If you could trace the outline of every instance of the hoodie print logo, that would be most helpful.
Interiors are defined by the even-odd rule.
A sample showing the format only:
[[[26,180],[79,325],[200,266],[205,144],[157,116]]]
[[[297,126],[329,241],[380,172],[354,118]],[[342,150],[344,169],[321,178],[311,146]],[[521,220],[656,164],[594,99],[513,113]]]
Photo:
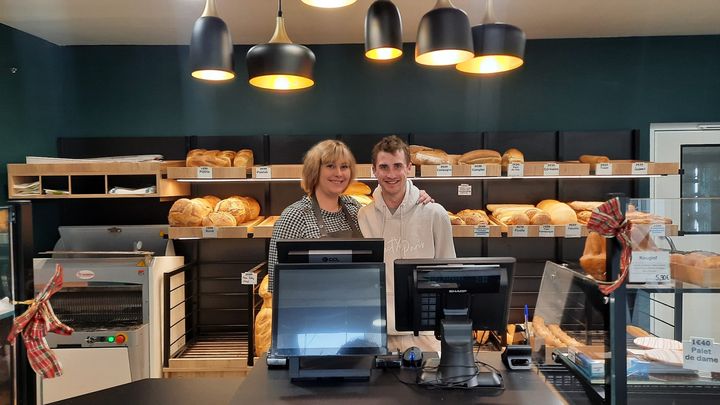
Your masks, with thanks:
[[[424,242],[418,239],[415,243],[411,243],[406,239],[402,239],[399,237],[394,237],[385,241],[385,252],[399,253],[402,255],[399,257],[407,257],[410,253],[418,251],[424,249]]]

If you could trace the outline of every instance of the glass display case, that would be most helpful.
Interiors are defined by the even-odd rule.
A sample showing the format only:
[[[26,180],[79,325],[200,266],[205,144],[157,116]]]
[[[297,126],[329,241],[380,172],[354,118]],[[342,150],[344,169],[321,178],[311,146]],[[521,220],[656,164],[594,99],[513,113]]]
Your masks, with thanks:
[[[696,232],[689,236],[683,232],[682,219],[687,216],[687,207],[699,202],[698,207],[716,206],[717,201],[698,201],[694,199],[625,199],[622,204],[626,220],[632,225],[629,234],[631,260],[627,283],[607,296],[599,290],[608,277],[596,267],[606,268],[608,275],[613,265],[619,269],[620,246],[614,238],[600,239],[600,249],[589,246],[598,241],[591,236],[587,239],[585,251],[579,261],[581,270],[550,262],[546,264],[531,328],[533,353],[536,363],[560,362],[605,399],[602,388],[609,389],[611,384],[624,395],[636,389],[665,389],[678,392],[698,390],[720,390],[720,312],[713,310],[720,307],[720,246],[709,244]],[[720,214],[709,210],[691,220],[699,222],[716,223]]]

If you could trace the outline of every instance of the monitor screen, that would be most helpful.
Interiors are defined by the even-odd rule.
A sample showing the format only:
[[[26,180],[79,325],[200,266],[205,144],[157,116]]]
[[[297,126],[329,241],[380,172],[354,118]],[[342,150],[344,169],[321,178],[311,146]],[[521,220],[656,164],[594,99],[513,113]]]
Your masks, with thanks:
[[[505,330],[507,324],[509,304],[515,258],[490,257],[484,258],[431,259],[418,259],[396,260],[394,268],[396,329],[400,331],[428,331],[439,330],[439,322],[443,316],[443,309],[468,309],[468,315],[472,322],[472,330]]]
[[[314,264],[296,264],[278,263],[275,269],[273,305],[273,335],[271,353],[276,356],[341,356],[386,354],[385,278],[384,263]]]
[[[384,239],[360,238],[351,239],[325,238],[319,239],[277,240],[277,251],[278,263],[344,263],[369,262],[382,263],[384,259]]]

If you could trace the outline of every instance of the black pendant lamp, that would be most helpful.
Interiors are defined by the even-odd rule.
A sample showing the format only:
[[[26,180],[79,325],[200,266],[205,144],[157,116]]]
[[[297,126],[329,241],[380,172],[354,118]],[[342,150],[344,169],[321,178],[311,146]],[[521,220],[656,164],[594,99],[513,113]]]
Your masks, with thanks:
[[[477,74],[490,74],[513,70],[523,65],[526,39],[525,33],[518,27],[508,24],[496,22],[493,11],[492,0],[488,0],[484,24],[472,27],[475,57],[469,60],[456,65],[456,69],[463,72]]]
[[[278,15],[276,19],[276,26],[274,34],[268,43],[256,45],[248,51],[246,59],[250,84],[260,88],[285,91],[306,88],[314,85],[313,68],[316,58],[310,49],[302,45],[292,43],[286,32],[282,15],[282,7],[281,0],[278,0]]]
[[[467,14],[463,11],[454,7],[449,0],[437,0],[435,8],[424,15],[421,20],[418,28],[415,52],[415,59],[417,63],[425,65],[438,66],[454,65],[469,59],[473,57],[470,26]]]
[[[302,2],[308,5],[321,8],[338,8],[347,6],[352,4],[356,2],[356,0],[302,0]]]
[[[390,0],[377,0],[369,7],[365,21],[365,55],[368,59],[377,60],[392,60],[402,56],[402,23],[398,8]]]
[[[194,25],[190,45],[190,54],[189,58],[192,76],[199,79],[213,81],[222,81],[234,78],[233,46],[229,31],[224,21],[218,17],[214,0],[207,0],[205,8],[201,17],[197,19]]]

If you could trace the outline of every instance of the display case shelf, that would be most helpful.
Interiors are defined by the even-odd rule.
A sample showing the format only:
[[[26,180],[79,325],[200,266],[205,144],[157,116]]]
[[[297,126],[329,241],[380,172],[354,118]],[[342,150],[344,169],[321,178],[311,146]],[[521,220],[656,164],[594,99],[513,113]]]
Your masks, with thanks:
[[[209,227],[169,227],[168,237],[171,239],[237,239],[248,238],[252,233],[254,227],[262,222],[266,217],[260,216],[253,220],[245,222],[237,226]]]

